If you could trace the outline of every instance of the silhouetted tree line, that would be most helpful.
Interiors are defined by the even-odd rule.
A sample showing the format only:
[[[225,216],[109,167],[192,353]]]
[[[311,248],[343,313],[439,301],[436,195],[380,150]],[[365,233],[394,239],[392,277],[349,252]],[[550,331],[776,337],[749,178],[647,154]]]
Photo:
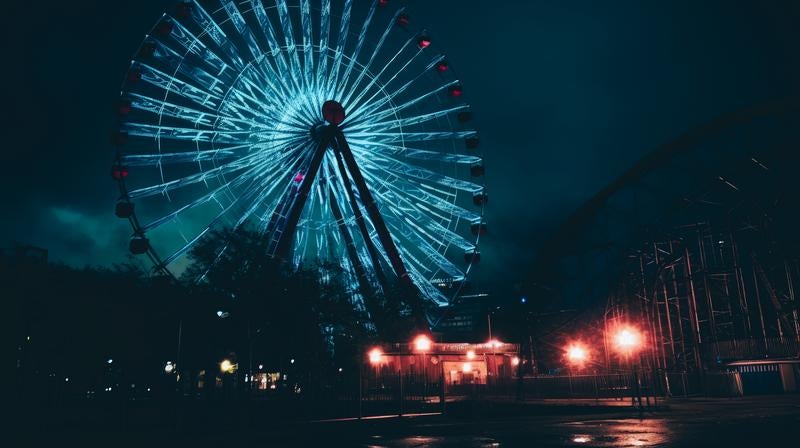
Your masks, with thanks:
[[[370,323],[378,318],[394,324],[393,330],[404,332],[409,323],[398,317],[403,304],[391,296],[392,290],[370,300],[386,305],[379,316],[369,316],[358,297],[366,292],[353,290],[346,273],[337,265],[318,263],[293,268],[266,255],[267,241],[257,233],[243,230],[214,233],[189,253],[190,263],[179,279],[153,275],[136,260],[106,268],[77,269],[58,264],[32,265],[9,262],[0,264],[0,288],[7,303],[12,303],[16,326],[18,390],[26,396],[50,400],[82,396],[93,390],[94,397],[141,395],[178,388],[203,396],[203,390],[195,390],[198,376],[205,371],[207,391],[211,393],[223,358],[238,364],[237,387],[244,390],[243,377],[263,366],[265,371],[288,373],[290,381],[306,388],[335,381],[339,366],[353,372],[367,343],[376,336]],[[168,361],[176,364],[183,380],[179,383],[163,369]]]

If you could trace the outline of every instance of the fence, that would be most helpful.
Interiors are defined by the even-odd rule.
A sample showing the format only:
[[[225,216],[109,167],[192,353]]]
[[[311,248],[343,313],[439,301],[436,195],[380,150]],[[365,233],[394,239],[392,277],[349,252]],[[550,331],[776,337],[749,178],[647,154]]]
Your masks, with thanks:
[[[773,358],[796,357],[800,354],[800,343],[794,337],[786,337],[784,338],[768,338],[738,339],[708,343],[701,346],[701,355],[704,361],[710,366],[725,360],[735,360],[758,359]]]

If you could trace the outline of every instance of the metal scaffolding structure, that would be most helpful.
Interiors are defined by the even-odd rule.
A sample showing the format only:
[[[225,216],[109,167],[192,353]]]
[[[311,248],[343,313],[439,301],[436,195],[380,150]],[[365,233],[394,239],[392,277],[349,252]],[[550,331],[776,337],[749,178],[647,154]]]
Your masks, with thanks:
[[[620,319],[630,319],[634,316],[649,337],[654,365],[663,371],[692,371],[706,369],[731,360],[796,356],[800,336],[795,287],[800,271],[797,258],[786,258],[768,250],[763,241],[764,229],[756,225],[740,226],[733,230],[719,228],[707,221],[677,228],[670,238],[644,244],[626,258],[627,271],[608,298],[608,314]]]
[[[800,353],[800,325],[796,284],[800,281],[800,234],[794,225],[800,218],[800,193],[795,185],[800,159],[800,101],[785,99],[730,112],[692,130],[653,151],[581,207],[552,234],[537,257],[525,291],[541,308],[574,307],[586,310],[566,331],[580,332],[600,314],[604,333],[623,322],[637,325],[648,341],[642,360],[643,366],[666,373],[705,372],[723,368],[736,360],[796,359]],[[605,340],[601,364],[612,369],[618,365]]]

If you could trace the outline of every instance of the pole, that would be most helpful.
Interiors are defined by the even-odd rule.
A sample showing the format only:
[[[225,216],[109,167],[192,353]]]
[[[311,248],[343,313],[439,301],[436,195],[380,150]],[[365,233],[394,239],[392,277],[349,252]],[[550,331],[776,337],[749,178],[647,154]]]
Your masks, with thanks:
[[[441,412],[444,416],[445,413],[446,399],[445,387],[444,364],[443,362],[440,362],[440,398]]]

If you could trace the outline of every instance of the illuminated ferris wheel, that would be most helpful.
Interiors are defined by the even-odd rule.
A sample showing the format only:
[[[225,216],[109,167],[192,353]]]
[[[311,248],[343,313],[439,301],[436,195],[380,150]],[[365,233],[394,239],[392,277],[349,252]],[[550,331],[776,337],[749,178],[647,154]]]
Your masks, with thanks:
[[[462,282],[479,258],[478,243],[487,226],[481,217],[488,197],[481,181],[484,173],[477,132],[471,127],[472,111],[463,101],[463,88],[444,55],[438,53],[428,32],[412,30],[411,16],[388,0],[332,2],[328,0],[222,1],[217,6],[202,6],[196,1],[180,3],[161,17],[139,48],[124,82],[118,108],[120,127],[115,136],[117,155],[111,172],[121,188],[116,214],[131,221],[130,251],[149,256],[158,271],[177,273],[184,269],[190,249],[215,229],[247,227],[259,231],[268,242],[270,255],[296,264],[325,260],[341,264],[356,283],[381,287],[389,279],[397,279],[415,290],[419,299],[413,311],[419,313],[427,306],[446,306],[450,299],[436,284]]]

